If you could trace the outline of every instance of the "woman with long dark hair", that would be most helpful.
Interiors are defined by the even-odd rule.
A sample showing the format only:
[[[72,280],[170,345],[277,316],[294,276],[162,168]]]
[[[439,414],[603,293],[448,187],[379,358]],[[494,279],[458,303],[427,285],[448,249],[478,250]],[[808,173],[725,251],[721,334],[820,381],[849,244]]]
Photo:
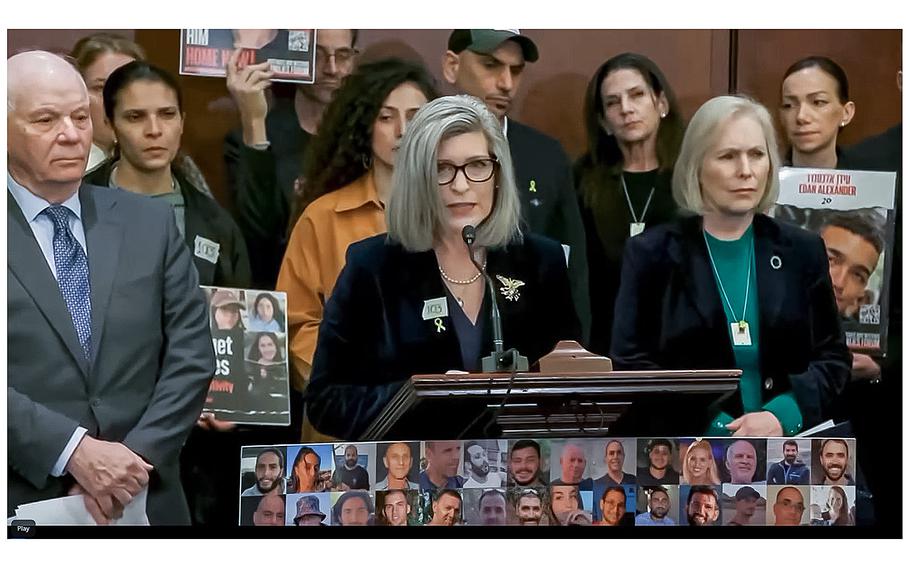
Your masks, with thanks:
[[[294,224],[276,288],[287,291],[288,304],[289,349],[294,370],[293,387],[302,392],[309,374],[324,305],[345,262],[345,254],[349,244],[386,231],[384,206],[391,189],[391,179],[399,142],[410,120],[420,107],[437,96],[432,77],[420,64],[394,59],[386,59],[362,65],[344,81],[327,109],[317,136],[308,151],[304,166],[305,188],[295,210],[302,212]]]
[[[674,219],[677,211],[670,189],[673,167],[678,155],[684,128],[674,93],[662,72],[653,61],[640,54],[623,53],[608,60],[596,71],[588,86],[584,108],[588,145],[586,153],[575,164],[575,176],[586,233],[591,297],[592,325],[589,347],[594,352],[606,354],[609,350],[615,298],[618,290],[623,249],[629,237],[653,226]]]

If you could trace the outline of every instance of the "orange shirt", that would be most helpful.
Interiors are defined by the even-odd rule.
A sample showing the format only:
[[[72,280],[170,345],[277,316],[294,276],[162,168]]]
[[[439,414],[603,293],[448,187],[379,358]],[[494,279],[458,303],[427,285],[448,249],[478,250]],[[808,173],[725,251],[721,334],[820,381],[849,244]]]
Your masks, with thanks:
[[[325,303],[329,297],[344,265],[348,245],[386,231],[385,213],[369,173],[350,184],[320,197],[306,208],[292,231],[277,281],[276,290],[287,292],[287,311],[291,360],[296,372],[291,374],[293,387],[302,392],[308,380]]]

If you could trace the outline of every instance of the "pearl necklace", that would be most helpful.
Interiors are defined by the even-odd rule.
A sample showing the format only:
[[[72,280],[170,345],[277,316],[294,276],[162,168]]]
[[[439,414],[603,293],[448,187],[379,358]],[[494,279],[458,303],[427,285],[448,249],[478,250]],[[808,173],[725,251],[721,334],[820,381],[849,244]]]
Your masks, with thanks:
[[[469,279],[465,280],[461,280],[450,278],[441,265],[439,265],[439,270],[443,278],[448,282],[457,285],[469,285],[473,283],[479,279],[482,273],[478,271],[474,276]],[[485,271],[487,264],[485,260],[482,267]]]

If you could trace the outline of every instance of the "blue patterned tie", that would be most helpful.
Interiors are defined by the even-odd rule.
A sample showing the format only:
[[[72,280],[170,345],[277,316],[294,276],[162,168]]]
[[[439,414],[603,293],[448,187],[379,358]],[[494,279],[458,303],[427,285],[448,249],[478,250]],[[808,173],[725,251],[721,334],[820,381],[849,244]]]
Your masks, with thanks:
[[[72,212],[63,205],[51,205],[42,212],[50,218],[54,225],[53,247],[58,286],[66,303],[86,359],[91,360],[91,310],[89,273],[86,255],[70,229],[68,220]]]

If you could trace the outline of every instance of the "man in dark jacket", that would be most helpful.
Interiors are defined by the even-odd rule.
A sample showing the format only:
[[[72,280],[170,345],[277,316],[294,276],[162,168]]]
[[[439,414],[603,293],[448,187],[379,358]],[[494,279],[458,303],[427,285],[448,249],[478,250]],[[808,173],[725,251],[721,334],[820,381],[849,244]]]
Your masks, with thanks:
[[[806,464],[799,460],[798,451],[798,443],[794,440],[785,440],[783,444],[784,459],[770,467],[768,473],[768,484],[776,485],[805,484],[809,484],[809,470]]]
[[[234,203],[235,215],[251,253],[253,284],[256,288],[273,290],[287,243],[288,226],[306,148],[311,138],[316,134],[321,117],[341,82],[353,70],[356,51],[357,30],[326,30],[316,30],[316,70],[314,84],[298,84],[292,96],[274,96],[270,107],[265,94],[271,83],[271,73],[264,71],[268,64],[251,65],[241,69],[228,68],[227,84],[240,112],[241,128],[231,131],[225,139],[224,154],[228,177],[228,188]]]
[[[521,201],[525,229],[551,238],[562,244],[568,255],[568,268],[574,305],[582,326],[582,335],[586,343],[590,330],[590,300],[588,294],[588,270],[586,260],[584,229],[574,190],[570,163],[560,143],[547,135],[507,117],[519,88],[526,62],[536,62],[539,56],[537,48],[533,41],[516,30],[452,30],[443,62],[443,77],[460,91],[479,98],[502,123],[504,132],[508,139]]]

